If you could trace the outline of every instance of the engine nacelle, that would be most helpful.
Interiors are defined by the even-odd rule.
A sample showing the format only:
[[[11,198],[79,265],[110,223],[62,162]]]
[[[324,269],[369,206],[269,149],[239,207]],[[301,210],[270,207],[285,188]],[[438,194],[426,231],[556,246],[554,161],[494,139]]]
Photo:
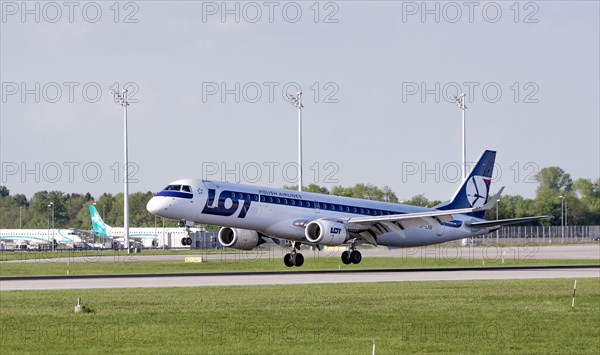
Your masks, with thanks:
[[[252,230],[239,229],[235,228],[224,227],[219,230],[218,235],[218,239],[221,245],[225,247],[229,247],[237,249],[246,250],[251,250],[255,248],[263,242],[256,231]]]
[[[308,241],[312,243],[334,246],[343,244],[347,239],[347,231],[345,226],[341,223],[321,219],[312,221],[305,226],[305,236]]]

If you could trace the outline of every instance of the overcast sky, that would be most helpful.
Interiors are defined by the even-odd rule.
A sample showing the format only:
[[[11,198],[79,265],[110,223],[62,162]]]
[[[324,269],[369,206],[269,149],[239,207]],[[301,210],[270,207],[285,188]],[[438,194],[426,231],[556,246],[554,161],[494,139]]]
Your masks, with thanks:
[[[129,158],[133,165],[131,191],[158,191],[174,179],[196,177],[278,187],[295,182],[297,154],[297,111],[284,97],[299,85],[303,93],[304,182],[328,186],[367,183],[390,186],[402,200],[423,192],[428,199],[449,199],[460,181],[461,143],[460,108],[445,98],[463,90],[467,95],[467,160],[473,162],[486,148],[498,151],[494,191],[506,184],[505,193],[534,197],[536,185],[532,178],[542,167],[559,166],[576,178],[598,178],[600,174],[599,51],[599,6],[597,1],[505,2],[318,2],[172,2],[160,1],[55,3],[2,1],[1,44],[1,72],[2,92],[0,134],[1,185],[6,185],[12,194],[51,190],[99,194],[122,192],[123,132],[122,108],[114,102],[109,90],[127,85],[133,101],[129,107]]]

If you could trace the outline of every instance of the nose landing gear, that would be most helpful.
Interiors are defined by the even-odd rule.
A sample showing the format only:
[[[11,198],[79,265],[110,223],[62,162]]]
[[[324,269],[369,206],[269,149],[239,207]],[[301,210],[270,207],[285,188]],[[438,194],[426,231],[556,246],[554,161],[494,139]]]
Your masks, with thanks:
[[[180,228],[181,227],[185,227],[186,235],[188,235],[188,237],[185,237],[181,239],[181,244],[184,246],[191,246],[192,244],[192,239],[189,237],[190,233],[190,226],[187,225],[185,221],[179,221]]]

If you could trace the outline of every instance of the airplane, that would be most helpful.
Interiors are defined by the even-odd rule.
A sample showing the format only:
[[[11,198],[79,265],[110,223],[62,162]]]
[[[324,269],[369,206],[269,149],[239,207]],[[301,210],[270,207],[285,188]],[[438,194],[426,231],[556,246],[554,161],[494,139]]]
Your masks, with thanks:
[[[56,246],[58,244],[70,244],[74,246],[85,244],[76,229],[0,229],[0,241],[5,242],[11,242],[20,247],[25,247],[27,246],[37,248],[44,244],[49,246],[53,244]]]
[[[145,247],[159,247],[159,241],[163,240],[166,235],[181,235],[181,244],[184,246],[192,246],[192,240],[189,236],[189,232],[196,232],[203,231],[203,229],[193,228],[186,229],[182,228],[159,228],[144,227],[140,228],[129,228],[129,238],[140,243]],[[111,227],[105,223],[94,205],[89,205],[90,216],[92,223],[92,228],[94,236],[122,243],[124,242],[124,227]]]
[[[320,250],[321,246],[336,246],[345,245],[349,248],[341,254],[343,264],[359,264],[363,257],[356,247],[362,244],[386,246],[390,249],[429,245],[487,234],[505,225],[542,219],[543,216],[488,221],[483,218],[485,211],[491,209],[499,199],[504,187],[488,201],[496,151],[485,150],[470,173],[450,200],[430,208],[313,193],[195,179],[184,179],[175,181],[151,198],[147,205],[147,210],[155,215],[179,221],[187,226],[192,226],[196,223],[219,225],[218,240],[223,246],[244,250],[251,250],[268,241],[281,245],[283,240],[291,242],[291,251],[284,256],[284,264],[289,267],[303,265],[304,259],[300,251],[302,245],[313,246]]]

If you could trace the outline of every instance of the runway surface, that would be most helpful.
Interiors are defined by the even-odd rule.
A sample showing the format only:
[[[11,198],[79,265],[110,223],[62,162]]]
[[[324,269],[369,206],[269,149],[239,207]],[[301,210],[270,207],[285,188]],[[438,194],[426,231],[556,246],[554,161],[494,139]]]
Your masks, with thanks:
[[[95,289],[110,288],[200,287],[207,286],[279,285],[334,283],[371,282],[441,281],[470,280],[496,280],[570,278],[574,279],[587,278],[600,278],[600,267],[587,268],[518,268],[496,269],[452,270],[430,270],[378,271],[346,272],[292,272],[270,273],[249,273],[205,275],[169,275],[106,277],[83,277],[39,278],[10,280],[4,279],[0,281],[0,291],[27,290]]]
[[[497,245],[459,247],[454,244],[440,244],[423,247],[388,250],[384,247],[374,248],[360,248],[363,257],[383,257],[449,260],[465,259],[470,260],[499,260],[503,258],[507,261],[514,261],[550,259],[600,260],[600,244],[594,244],[542,246],[495,246]],[[143,251],[138,254],[123,255],[113,254],[109,251],[99,253],[95,251],[79,252],[73,253],[68,251],[50,252],[26,252],[22,255],[34,258],[20,260],[0,261],[6,263],[77,262],[109,262],[146,261],[182,261],[188,256],[194,257],[201,256],[207,260],[234,260],[274,258],[282,258],[289,251],[279,248],[273,248],[266,251],[259,250],[230,252],[203,253],[168,255],[145,255]],[[344,248],[317,251],[303,249],[304,258],[340,257]],[[57,258],[48,256],[54,256],[58,253],[63,253],[65,257]],[[87,253],[86,257],[81,257],[82,253]]]

